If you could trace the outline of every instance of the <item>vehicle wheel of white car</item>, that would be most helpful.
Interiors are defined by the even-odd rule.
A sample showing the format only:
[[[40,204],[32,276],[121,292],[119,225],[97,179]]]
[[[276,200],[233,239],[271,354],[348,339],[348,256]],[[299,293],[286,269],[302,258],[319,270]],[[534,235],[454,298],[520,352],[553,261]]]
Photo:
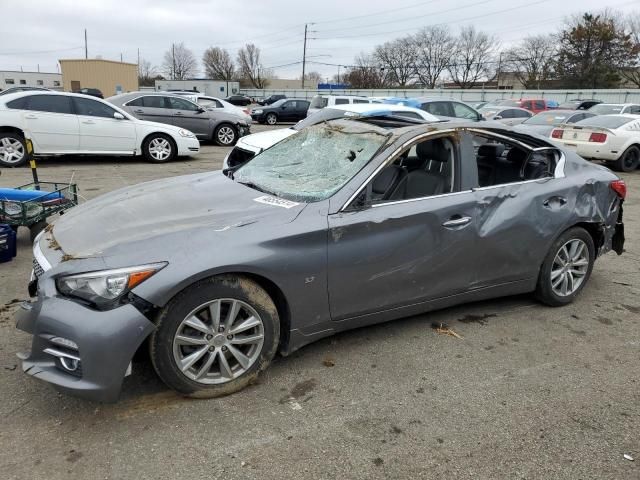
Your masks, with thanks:
[[[27,161],[26,151],[26,147],[24,139],[21,135],[10,132],[0,132],[0,165],[7,167],[15,167],[23,165]]]
[[[228,124],[220,124],[216,129],[214,133],[214,138],[217,144],[221,146],[230,146],[235,145],[238,136],[236,130],[232,125]]]
[[[630,172],[636,170],[640,164],[640,149],[636,146],[630,146],[621,156],[619,159],[612,163],[612,167],[617,171]]]
[[[150,339],[151,360],[158,375],[168,386],[187,396],[201,398],[219,397],[237,391],[254,382],[259,373],[267,367],[276,353],[280,331],[278,312],[271,298],[258,284],[244,277],[223,275],[203,280],[189,287],[171,300],[160,312],[156,328]]]
[[[266,117],[266,123],[270,125],[274,125],[277,124],[277,118],[276,114],[272,113],[268,113]]]
[[[574,227],[564,232],[553,244],[542,265],[539,276],[536,292],[537,299],[550,306],[561,306],[571,303],[587,283],[592,270],[595,258],[595,249],[593,239],[587,231],[579,227]]]
[[[155,163],[169,162],[175,159],[177,155],[177,148],[173,140],[168,135],[157,133],[149,136],[143,143],[143,153],[146,160]]]

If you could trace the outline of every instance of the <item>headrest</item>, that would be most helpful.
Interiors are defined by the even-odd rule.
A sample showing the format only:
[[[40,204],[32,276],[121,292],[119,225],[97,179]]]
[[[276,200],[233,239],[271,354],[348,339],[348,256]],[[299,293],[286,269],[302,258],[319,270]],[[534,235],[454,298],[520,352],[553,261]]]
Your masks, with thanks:
[[[479,147],[477,155],[481,157],[485,157],[496,158],[502,155],[504,151],[505,147],[503,144],[488,143],[482,145]]]
[[[516,147],[512,147],[509,151],[506,157],[507,160],[513,163],[522,163],[526,158],[528,154],[523,150],[520,149]]]
[[[437,137],[436,139],[430,140],[417,144],[416,149],[416,153],[419,158],[423,160],[429,160],[441,162],[447,162],[449,159],[449,153],[445,146],[443,139]]]

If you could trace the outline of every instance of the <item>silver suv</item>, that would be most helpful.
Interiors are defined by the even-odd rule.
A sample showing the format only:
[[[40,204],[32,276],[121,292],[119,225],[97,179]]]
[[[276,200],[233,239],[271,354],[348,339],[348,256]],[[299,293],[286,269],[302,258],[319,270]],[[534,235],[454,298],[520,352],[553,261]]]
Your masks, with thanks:
[[[250,124],[239,115],[231,113],[205,109],[180,95],[136,92],[112,96],[107,101],[125,110],[132,115],[142,120],[150,121],[174,125],[191,131],[201,140],[212,140],[221,146],[233,146],[239,138],[250,133]]]

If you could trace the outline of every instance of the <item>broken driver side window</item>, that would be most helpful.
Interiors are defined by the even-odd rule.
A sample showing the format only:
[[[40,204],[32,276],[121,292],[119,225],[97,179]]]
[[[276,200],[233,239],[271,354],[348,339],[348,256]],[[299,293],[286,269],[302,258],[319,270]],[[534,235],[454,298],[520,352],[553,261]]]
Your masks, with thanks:
[[[557,150],[552,148],[537,150],[527,149],[517,144],[508,142],[497,138],[474,135],[473,139],[474,149],[478,171],[478,187],[487,187],[552,177],[557,161]]]
[[[373,180],[370,185],[370,192],[372,203],[377,204],[433,196],[451,192],[453,184],[454,145],[452,139],[445,137],[425,140],[406,149],[398,156],[394,162],[383,169]]]

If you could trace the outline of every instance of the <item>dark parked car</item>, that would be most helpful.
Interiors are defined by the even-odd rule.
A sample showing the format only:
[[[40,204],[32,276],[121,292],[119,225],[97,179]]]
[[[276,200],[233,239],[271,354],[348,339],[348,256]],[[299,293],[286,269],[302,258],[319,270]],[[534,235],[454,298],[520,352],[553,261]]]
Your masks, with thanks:
[[[206,109],[188,99],[181,96],[168,93],[155,93],[134,92],[110,97],[107,101],[123,109],[132,115],[142,120],[171,124],[181,127],[195,134],[199,140],[212,140],[221,146],[233,146],[239,138],[250,133],[250,126],[244,116],[215,109]]]
[[[602,101],[593,99],[573,99],[559,105],[558,109],[571,110],[587,110],[593,106],[602,103]]]
[[[251,111],[251,115],[252,119],[260,123],[266,123],[273,126],[279,122],[296,122],[303,119],[307,116],[307,112],[309,108],[309,101],[301,99],[281,99],[270,105],[264,107],[256,108]]]
[[[533,116],[532,111],[517,107],[510,107],[490,105],[486,105],[479,110],[480,114],[487,120],[491,120],[498,121],[507,125],[513,126],[518,124]]]
[[[146,341],[154,369],[168,386],[187,396],[211,397],[229,394],[253,383],[278,352],[285,356],[311,342],[340,331],[374,324],[467,302],[531,292],[547,306],[569,305],[587,284],[596,258],[612,249],[622,254],[624,241],[621,212],[626,186],[612,171],[593,164],[537,135],[531,136],[494,123],[453,122],[424,123],[408,118],[359,117],[329,121],[310,126],[265,150],[229,176],[216,171],[162,179],[118,190],[87,202],[57,219],[34,241],[34,275],[28,289],[33,299],[17,311],[17,327],[33,336],[29,353],[21,354],[23,372],[65,391],[95,400],[116,401],[133,356]]]
[[[595,116],[595,114],[589,112],[572,110],[562,110],[558,109],[541,112],[527,119],[520,123],[520,127],[544,136],[549,136],[555,127],[562,124],[571,124],[587,118]]]
[[[251,98],[243,95],[232,95],[224,99],[226,100],[226,101],[234,105],[239,106],[245,106],[249,105],[253,102]]]
[[[270,105],[274,103],[279,100],[286,99],[286,95],[272,95],[268,97],[257,102],[260,105]]]
[[[418,98],[410,100],[418,102],[420,108],[425,111],[440,118],[447,119],[454,118],[475,121],[483,120],[482,115],[476,110],[465,103],[451,99],[435,98]],[[409,104],[408,105],[413,106],[413,104]]]
[[[78,90],[74,90],[73,93],[75,93],[87,95],[92,96],[103,99],[104,98],[103,94],[99,89],[95,88],[82,88]]]
[[[49,91],[49,89],[41,87],[17,86],[19,87],[13,87],[0,91],[0,95],[6,95],[19,92],[26,91]]]

